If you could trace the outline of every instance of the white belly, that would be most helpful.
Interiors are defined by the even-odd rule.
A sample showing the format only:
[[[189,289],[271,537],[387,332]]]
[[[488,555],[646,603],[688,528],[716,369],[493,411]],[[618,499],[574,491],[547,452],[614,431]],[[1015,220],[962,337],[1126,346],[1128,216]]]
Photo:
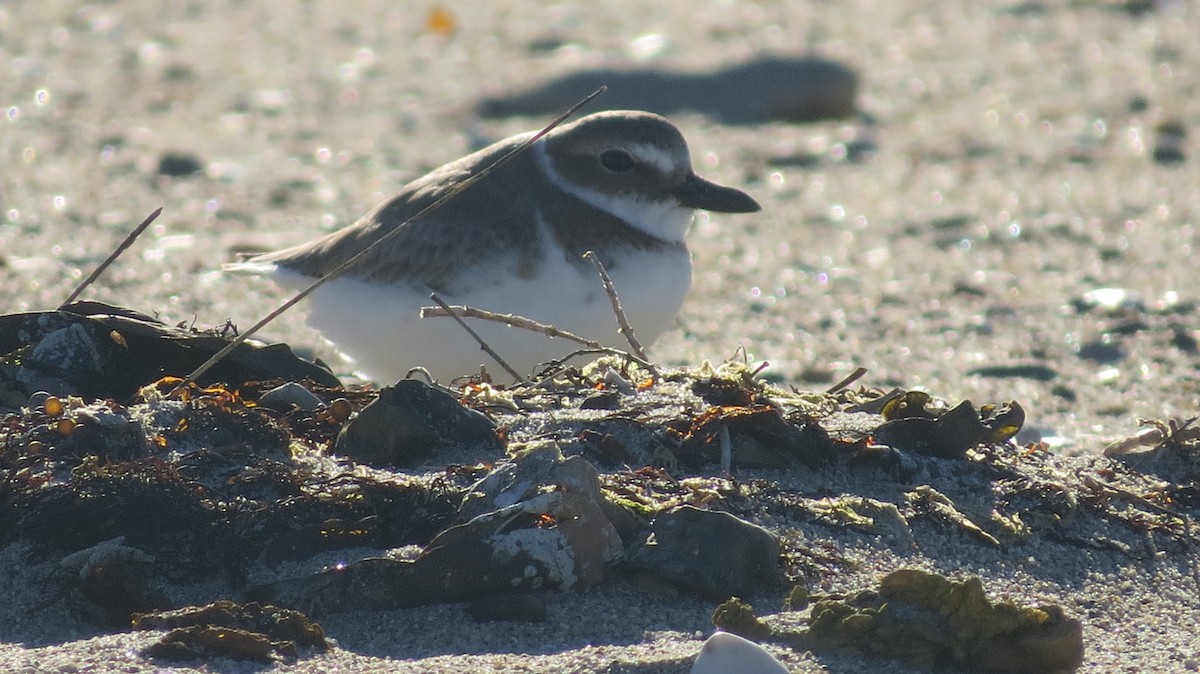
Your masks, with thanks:
[[[443,383],[465,374],[477,374],[481,363],[502,382],[505,373],[451,317],[419,318],[419,307],[433,305],[428,290],[405,286],[381,286],[345,276],[322,286],[309,299],[310,310],[308,322],[353,362],[362,375],[385,384],[402,379],[413,367],[423,367]],[[507,276],[482,277],[469,291],[442,298],[451,304],[462,304],[495,312],[516,314],[628,351],[599,278],[591,267],[570,265],[560,254],[546,254],[539,274],[530,280]],[[620,258],[610,273],[627,316],[642,345],[648,345],[673,325],[691,284],[691,263],[689,253],[682,251],[632,252]],[[527,377],[540,365],[583,347],[576,343],[486,321],[467,319],[472,328],[518,372]],[[278,270],[273,278],[293,288],[304,283],[299,275]]]

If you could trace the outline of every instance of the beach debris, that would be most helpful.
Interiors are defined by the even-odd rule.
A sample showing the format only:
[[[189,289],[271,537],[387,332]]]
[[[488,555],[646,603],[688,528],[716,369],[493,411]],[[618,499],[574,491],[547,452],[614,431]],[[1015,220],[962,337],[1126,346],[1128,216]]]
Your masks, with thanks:
[[[1197,446],[1200,439],[1200,427],[1194,424],[1200,417],[1194,417],[1184,420],[1169,419],[1165,420],[1139,419],[1137,424],[1146,428],[1132,436],[1111,443],[1104,448],[1103,454],[1108,457],[1115,457],[1128,454],[1141,447],[1150,447],[1158,454],[1157,450],[1162,449],[1178,458],[1195,460],[1200,455],[1197,451]]]
[[[494,95],[480,100],[475,111],[482,117],[496,117],[542,115],[559,111],[600,86],[609,86],[608,94],[596,101],[602,110],[636,109],[667,115],[683,112],[697,112],[726,123],[751,124],[774,120],[803,123],[851,117],[857,112],[858,74],[844,64],[813,56],[764,55],[742,63],[706,71],[637,66],[625,64],[571,73],[517,92]]]
[[[315,411],[323,406],[324,402],[311,391],[301,384],[294,382],[286,382],[263,393],[257,401],[259,405],[276,411],[285,413],[294,408],[307,412]]]
[[[576,436],[581,448],[602,465],[629,465],[635,463],[637,459],[621,440],[611,433],[606,433],[591,429],[585,428]],[[586,400],[580,405],[580,409],[588,409]]]
[[[897,659],[923,667],[938,669],[961,667],[1012,674],[1047,674],[1077,670],[1083,660],[1082,622],[1068,617],[1058,605],[1020,606],[1010,601],[989,601],[979,577],[956,580],[917,569],[900,569],[883,576],[877,589],[865,589],[846,595],[804,593],[804,601],[797,601],[794,589],[785,610],[794,611],[810,607],[806,627],[792,628],[789,621],[757,617],[750,605],[733,597],[714,611],[713,622],[721,629],[747,637],[819,653],[855,651],[864,655]]]
[[[1135,434],[1112,442],[1104,447],[1103,455],[1107,457],[1115,457],[1125,455],[1144,447],[1156,448],[1163,444],[1167,436],[1167,432],[1155,425],[1150,425]],[[1140,420],[1141,424],[1146,424],[1145,420]]]
[[[377,467],[401,467],[412,466],[439,450],[450,448],[476,448],[482,453],[495,453],[501,448],[495,425],[486,415],[463,406],[453,395],[417,380],[410,379],[382,389],[376,399],[367,405],[341,429],[333,446],[334,453]]]
[[[148,658],[172,661],[185,661],[219,657],[234,660],[248,660],[267,664],[277,660],[277,653],[269,638],[249,630],[206,625],[174,628],[157,641],[141,651],[142,655]],[[288,659],[282,653],[278,653],[278,659]]]
[[[656,515],[643,539],[630,555],[628,566],[638,576],[655,580],[679,591],[712,599],[751,594],[780,586],[785,580],[779,561],[780,549],[779,539],[769,531],[726,512],[707,510],[685,505]]]
[[[600,490],[599,473],[593,465],[581,457],[563,457],[557,445],[549,442],[535,442],[525,446],[514,446],[509,460],[499,465],[468,489],[460,507],[460,517],[476,519],[554,494],[562,500],[540,518],[540,532],[554,532],[561,540],[549,540],[553,548],[571,555],[569,570],[562,571],[563,589],[581,589],[593,586],[607,576],[610,567],[624,557],[624,549],[619,535],[605,514],[605,499]],[[525,543],[514,541],[503,546],[513,545],[518,550],[525,548]],[[497,548],[496,557],[502,557],[510,552]],[[565,563],[561,560],[551,566]]]
[[[718,631],[706,639],[690,671],[691,674],[787,674],[788,669],[760,645],[735,634]]]
[[[787,595],[783,607],[785,611],[798,611],[802,610],[808,606],[812,595],[806,583],[801,582],[794,585]]]
[[[299,611],[254,603],[240,604],[226,599],[204,606],[138,614],[133,617],[132,627],[139,630],[164,629],[171,631],[142,651],[148,657],[176,661],[218,658],[218,657],[267,663],[297,661],[303,648],[323,652],[333,648],[321,626]]]
[[[914,539],[908,520],[896,505],[867,497],[847,495],[810,499],[805,502],[805,510],[816,521],[838,528],[854,527],[875,532],[881,535],[883,540],[894,545],[909,546],[913,544]]]
[[[1024,423],[1025,413],[1019,403],[1012,401],[999,405],[986,405],[977,410],[970,401],[964,401],[946,412],[931,412],[927,406],[929,395],[918,392],[912,392],[885,407],[883,414],[888,420],[873,431],[875,439],[879,442],[898,449],[941,458],[954,459],[963,457],[968,449],[984,443],[1002,443],[1014,436]]]
[[[732,464],[743,467],[788,467],[799,463],[813,468],[833,461],[835,444],[816,419],[800,416],[786,420],[779,409],[770,404],[753,403],[746,405],[728,405],[710,408],[688,420],[686,424],[672,423],[667,426],[678,438],[679,446],[674,455],[683,465],[694,466],[721,462],[722,450],[721,436],[727,432],[729,441],[728,450]]]
[[[833,393],[781,389],[745,363],[661,371],[657,378],[622,359],[608,358],[511,388],[471,382],[459,391],[402,382],[420,398],[440,398],[425,413],[434,431],[468,415],[486,429],[493,454],[474,458],[464,443],[447,466],[373,468],[332,451],[337,435],[381,394],[302,378],[291,388],[283,377],[186,386],[154,365],[128,374],[122,398],[90,397],[0,378],[0,396],[9,411],[0,416],[0,541],[26,543],[32,556],[50,561],[61,590],[50,597],[84,620],[108,627],[187,588],[210,587],[206,601],[234,593],[308,611],[346,611],[500,597],[492,607],[531,603],[528,612],[492,611],[484,601],[470,611],[478,619],[539,620],[538,591],[589,589],[607,580],[627,551],[638,580],[715,600],[773,592],[801,577],[821,583],[850,563],[835,547],[846,543],[928,550],[922,521],[961,532],[1000,551],[1034,542],[1131,559],[1195,553],[1199,432],[1187,422],[1161,422],[1155,450],[1113,458],[1064,458],[1035,443],[1020,448],[1006,438],[1021,421],[1020,406],[951,404],[918,392],[839,386]],[[23,368],[42,337],[61,330],[35,357],[92,373],[105,368],[105,349],[87,345],[165,353],[178,336],[158,324],[149,338],[101,322],[126,311],[107,308],[103,317],[44,311],[43,332],[0,331],[15,344],[4,367]],[[230,643],[256,658],[278,658],[265,639],[234,631],[243,627],[193,626],[173,637],[197,651],[206,643]],[[319,573],[247,587],[247,577],[277,579],[290,559],[330,565]],[[880,443],[900,424],[927,426],[894,448]],[[924,445],[946,451],[937,433],[955,438],[954,461],[920,455]],[[746,472],[747,457],[787,471],[787,480]],[[271,390],[291,391],[307,402],[272,402]],[[778,539],[752,523],[789,522]],[[727,445],[730,474],[719,473],[721,445]],[[813,592],[810,602],[839,599]]]
[[[55,310],[0,315],[0,392],[0,405],[7,405],[13,394],[28,396],[42,390],[59,396],[76,395],[89,399],[104,398],[126,401],[144,386],[167,375],[183,376],[229,342],[218,330],[204,332],[170,327],[145,314],[98,302],[75,302]],[[289,346],[244,344],[209,373],[202,383],[222,382],[234,388],[247,381],[277,378],[299,381],[309,379],[327,386],[340,385],[328,369],[295,356]]]
[[[65,556],[59,562],[60,567],[78,573],[64,584],[83,601],[74,603],[75,614],[83,620],[108,628],[122,628],[128,625],[131,617],[135,613],[168,608],[170,603],[166,596],[149,582],[150,575],[148,571],[156,559],[136,547],[124,545],[124,536],[119,536]]]
[[[529,591],[588,589],[601,581],[623,554],[621,539],[600,508],[599,477],[593,465],[578,457],[562,457],[553,445],[542,445],[520,454],[478,482],[474,490],[482,495],[463,499],[466,516],[480,509],[485,511],[441,532],[412,561],[376,557],[324,570],[308,577],[283,580],[249,589],[253,598],[289,606],[296,606],[313,613],[371,609],[386,609],[440,602],[466,601],[493,594]]]
[[[1001,542],[995,537],[977,525],[969,518],[958,510],[954,502],[949,498],[929,485],[921,485],[905,494],[906,499],[916,513],[929,516],[935,520],[958,528],[971,535],[991,545],[999,547]]]
[[[81,579],[86,578],[96,572],[99,568],[127,561],[146,563],[155,561],[153,556],[148,555],[137,548],[123,545],[125,537],[119,536],[68,555],[60,560],[59,565],[64,568],[77,569]]]
[[[761,639],[771,636],[772,628],[755,615],[753,606],[738,597],[732,597],[716,607],[711,618],[713,625],[719,629],[747,638]]]
[[[826,598],[813,601],[808,629],[789,637],[794,646],[819,652],[833,652],[849,649],[865,654],[896,658],[925,666],[966,666],[990,671],[1029,674],[1072,671],[1081,665],[1084,652],[1081,621],[1067,617],[1062,608],[1054,605],[1020,606],[1008,601],[989,601],[981,581],[975,577],[958,580],[914,569],[902,569],[883,576],[877,590],[863,590],[842,598]]]
[[[36,396],[43,402],[4,417],[0,430],[0,540],[24,539],[51,553],[68,554],[116,538],[159,559],[147,575],[156,577],[166,572],[193,579],[218,570],[234,572],[262,558],[269,563],[307,557],[326,549],[374,544],[385,547],[426,542],[449,524],[467,480],[452,474],[407,479],[325,472],[310,460],[296,460],[293,450],[312,457],[320,448],[303,446],[288,430],[307,429],[286,416],[282,421],[231,391],[220,387],[184,389],[184,400],[163,398],[161,389],[174,387],[169,380],[143,388],[143,396],[125,406],[106,399],[86,403],[79,397]],[[332,438],[333,419],[317,435]]]

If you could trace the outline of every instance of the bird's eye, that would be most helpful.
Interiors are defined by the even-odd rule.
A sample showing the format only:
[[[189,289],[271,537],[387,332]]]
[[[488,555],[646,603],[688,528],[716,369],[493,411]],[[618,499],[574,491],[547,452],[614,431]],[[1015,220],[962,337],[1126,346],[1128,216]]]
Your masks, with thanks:
[[[627,152],[620,150],[608,150],[600,155],[600,160],[604,167],[616,173],[623,173],[633,168],[635,164],[634,160]]]

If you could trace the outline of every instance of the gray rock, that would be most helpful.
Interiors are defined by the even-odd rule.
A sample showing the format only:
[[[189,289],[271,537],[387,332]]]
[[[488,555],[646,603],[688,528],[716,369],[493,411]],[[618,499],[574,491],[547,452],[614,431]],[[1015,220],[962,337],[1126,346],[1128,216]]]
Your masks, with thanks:
[[[778,538],[766,529],[743,520],[729,513],[699,509],[691,506],[682,506],[660,514],[652,521],[649,534],[630,558],[630,567],[637,573],[666,583],[685,592],[697,594],[710,600],[722,600],[732,596],[752,595],[782,585],[784,577],[779,561],[780,548]]]
[[[414,561],[372,558],[303,578],[285,580],[251,589],[250,597],[313,612],[386,609],[442,602],[467,601],[498,594],[551,590],[582,590],[598,584],[623,553],[620,537],[601,511],[598,472],[580,457],[563,458],[555,446],[544,445],[520,455],[481,480],[476,487],[485,494],[472,500],[472,513],[479,503],[503,503],[437,535]]]
[[[341,429],[334,445],[334,452],[366,464],[382,467],[414,465],[438,450],[454,447],[476,447],[496,451],[502,446],[495,432],[495,425],[486,415],[465,407],[450,394],[416,380],[402,380],[394,386],[382,389],[377,399],[366,406]]]
[[[264,393],[258,401],[261,406],[280,412],[288,412],[294,407],[304,411],[315,411],[323,405],[322,400],[302,385],[294,382],[287,382]]]

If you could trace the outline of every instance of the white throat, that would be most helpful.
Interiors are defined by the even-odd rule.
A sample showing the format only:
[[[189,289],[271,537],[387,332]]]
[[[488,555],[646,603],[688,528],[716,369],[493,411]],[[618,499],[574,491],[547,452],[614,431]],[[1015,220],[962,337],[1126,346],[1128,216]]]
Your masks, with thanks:
[[[683,243],[693,218],[694,210],[680,205],[670,196],[658,201],[634,194],[609,194],[596,191],[565,179],[554,169],[543,143],[533,147],[540,168],[551,183],[588,204],[619,218],[639,231],[659,239],[674,243]]]

